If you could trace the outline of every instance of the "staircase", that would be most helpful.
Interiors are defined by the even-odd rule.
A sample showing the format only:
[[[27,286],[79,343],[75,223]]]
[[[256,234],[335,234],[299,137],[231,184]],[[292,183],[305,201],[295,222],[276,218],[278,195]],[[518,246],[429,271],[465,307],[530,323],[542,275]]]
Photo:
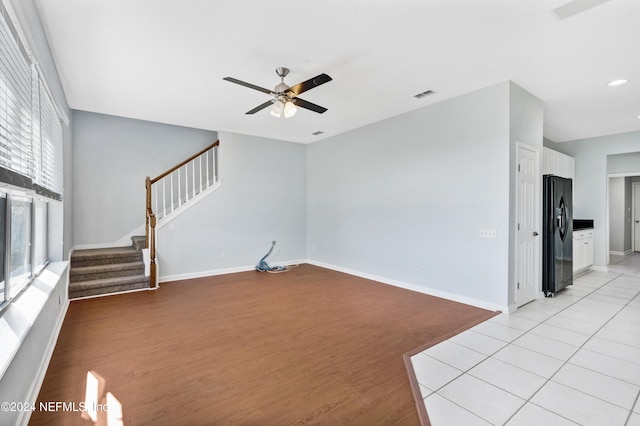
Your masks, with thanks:
[[[70,299],[143,289],[148,289],[150,285],[149,277],[145,275],[145,266],[143,260],[142,249],[145,243],[145,236],[133,236],[131,246],[96,249],[77,250],[72,253],[71,260],[69,294]]]
[[[146,196],[146,220],[144,225],[146,236],[132,236],[132,246],[77,250],[71,255],[71,264],[69,282],[69,298],[74,299],[137,290],[158,288],[156,256],[156,230],[221,187],[222,183],[218,175],[218,140],[155,178],[145,177]]]

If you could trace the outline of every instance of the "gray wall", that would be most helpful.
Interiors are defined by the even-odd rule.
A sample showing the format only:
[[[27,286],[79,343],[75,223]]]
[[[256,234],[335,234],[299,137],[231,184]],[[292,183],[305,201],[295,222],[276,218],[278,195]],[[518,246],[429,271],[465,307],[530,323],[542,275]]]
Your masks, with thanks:
[[[255,266],[271,246],[272,239],[277,241],[275,252],[267,259],[267,263],[306,259],[306,219],[307,215],[306,196],[306,158],[307,146],[299,144],[231,133],[220,132],[219,163],[219,175],[223,181],[222,187],[158,231],[158,258],[161,281],[204,275],[221,270]]]
[[[609,174],[622,173],[636,173],[640,172],[640,152],[630,152],[630,153],[611,155],[607,155],[607,169]],[[636,150],[640,150],[640,144],[635,147]],[[640,136],[636,135],[640,141]]]
[[[75,246],[113,244],[145,223],[145,176],[155,177],[215,141],[217,137],[215,132],[80,111],[73,111],[73,179],[75,183],[74,193]]]
[[[508,305],[511,195],[510,140],[511,126],[519,127],[515,118],[510,120],[510,83],[503,83],[308,145],[308,257],[316,261],[503,306]],[[532,143],[542,144],[538,130],[526,130],[524,139]],[[497,229],[497,239],[479,239],[479,229]],[[528,108],[524,102],[520,106],[523,111]]]
[[[551,148],[562,152],[575,158],[574,217],[594,220],[594,267],[607,267],[609,247],[607,243],[607,209],[608,173],[637,172],[640,168],[640,163],[632,163],[629,167],[620,165],[623,160],[616,158],[611,170],[607,169],[607,156],[612,155],[625,154],[625,158],[630,153],[635,159],[640,149],[640,131],[565,142],[554,144]],[[637,165],[637,170],[631,170]]]

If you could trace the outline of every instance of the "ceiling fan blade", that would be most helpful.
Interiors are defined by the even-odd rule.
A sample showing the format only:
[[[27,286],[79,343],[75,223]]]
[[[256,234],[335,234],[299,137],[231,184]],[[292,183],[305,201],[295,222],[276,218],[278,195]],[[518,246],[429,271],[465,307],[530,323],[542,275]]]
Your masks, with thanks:
[[[247,112],[245,113],[248,114],[254,114],[259,111],[273,104],[274,103],[270,100],[258,106]]]
[[[293,98],[292,100],[296,106],[310,110],[321,114],[327,111],[327,109],[323,107],[304,100],[300,98]]]
[[[559,19],[565,19],[583,12],[589,9],[600,5],[608,2],[611,0],[574,0],[569,2],[564,5],[554,9],[554,13],[556,14]]]
[[[302,93],[313,88],[328,82],[332,80],[332,78],[326,74],[323,73],[313,78],[303,82],[290,87],[287,91],[292,92],[293,96],[297,96]]]
[[[267,94],[274,95],[276,95],[271,90],[258,86],[236,79],[232,77],[225,77],[222,79],[239,85],[240,85],[256,90],[260,91]]]

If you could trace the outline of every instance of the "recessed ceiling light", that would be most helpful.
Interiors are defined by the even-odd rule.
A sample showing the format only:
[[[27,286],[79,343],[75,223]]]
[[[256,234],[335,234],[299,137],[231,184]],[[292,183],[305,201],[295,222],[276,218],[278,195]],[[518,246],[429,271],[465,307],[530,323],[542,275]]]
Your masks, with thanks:
[[[613,87],[622,85],[628,83],[629,80],[625,79],[616,79],[618,80],[614,80],[609,83],[608,82],[608,86]]]

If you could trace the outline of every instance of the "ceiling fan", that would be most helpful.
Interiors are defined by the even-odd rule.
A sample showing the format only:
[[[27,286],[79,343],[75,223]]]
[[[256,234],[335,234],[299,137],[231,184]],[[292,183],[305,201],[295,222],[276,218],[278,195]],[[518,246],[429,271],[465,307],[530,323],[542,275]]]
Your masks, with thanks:
[[[322,114],[328,110],[324,107],[314,104],[298,97],[298,95],[332,80],[332,78],[324,73],[305,81],[290,87],[283,81],[290,70],[285,67],[280,67],[276,69],[277,75],[281,78],[281,82],[272,90],[261,87],[230,77],[223,77],[224,80],[250,88],[270,95],[273,98],[245,113],[248,114],[253,114],[271,105],[271,115],[279,117],[284,113],[285,119],[294,116],[298,107],[310,110]]]

